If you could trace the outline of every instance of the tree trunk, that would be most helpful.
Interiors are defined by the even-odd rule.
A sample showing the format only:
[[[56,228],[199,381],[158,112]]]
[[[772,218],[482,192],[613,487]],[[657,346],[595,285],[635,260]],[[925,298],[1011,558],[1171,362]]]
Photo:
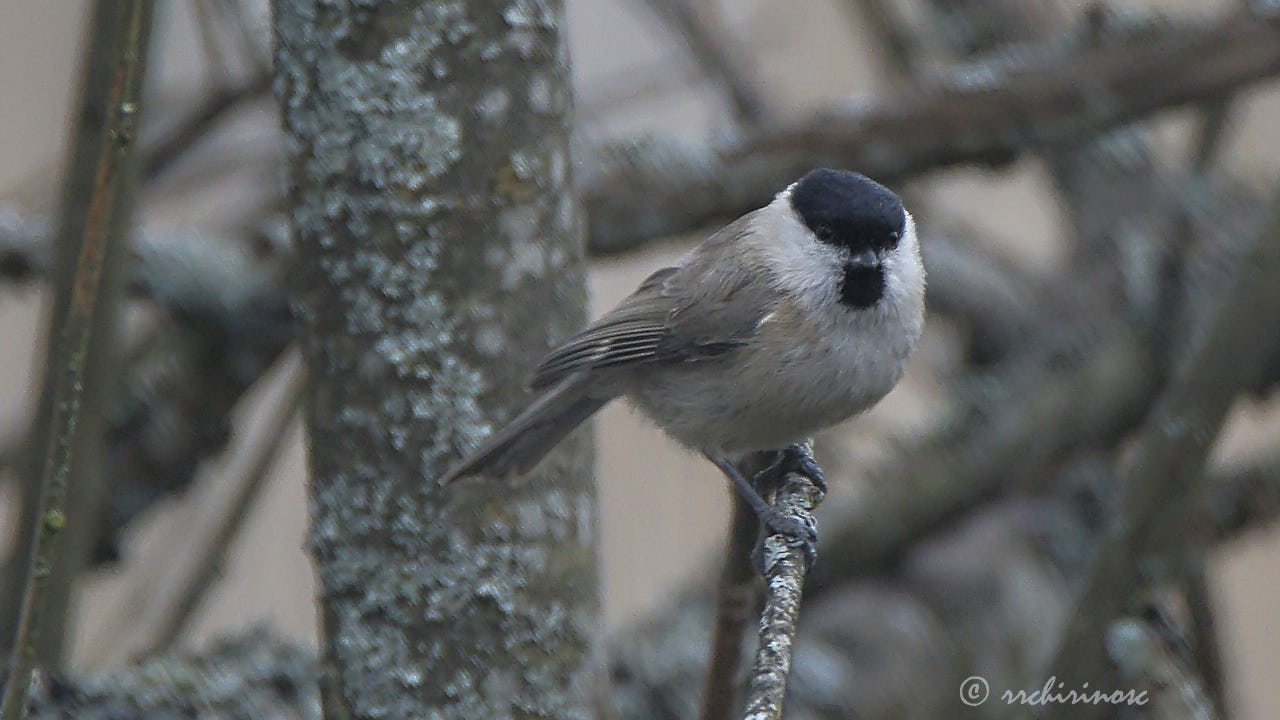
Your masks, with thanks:
[[[584,248],[570,178],[568,65],[560,0],[528,0],[513,3],[278,0],[275,5],[277,89],[289,138],[294,226],[299,250],[295,290],[310,381],[307,400],[312,516],[310,547],[321,579],[325,717],[458,718],[589,717],[592,711],[598,614],[595,509],[590,438],[578,432],[527,478],[506,486],[477,480],[442,489],[434,480],[467,449],[528,401],[523,385],[533,361],[584,322]]]

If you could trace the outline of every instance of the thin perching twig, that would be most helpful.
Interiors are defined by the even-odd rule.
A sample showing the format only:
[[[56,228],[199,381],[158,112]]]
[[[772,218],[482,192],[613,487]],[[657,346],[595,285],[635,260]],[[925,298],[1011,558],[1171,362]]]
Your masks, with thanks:
[[[54,541],[66,520],[67,488],[81,404],[84,399],[88,344],[98,317],[100,287],[108,253],[120,247],[110,230],[120,206],[119,199],[125,189],[123,179],[136,134],[147,49],[154,7],[150,0],[135,0],[119,3],[119,41],[113,61],[112,84],[94,176],[92,198],[88,208],[65,312],[55,323],[57,342],[51,343],[50,372],[56,373],[52,420],[41,485],[40,518],[23,591],[22,606],[12,647],[9,679],[5,687],[0,719],[17,720],[23,716],[35,658],[35,646],[46,592],[53,572]]]
[[[788,677],[790,671],[803,585],[807,568],[804,548],[779,533],[765,539],[763,564],[766,584],[765,605],[761,614],[758,645],[750,680],[744,720],[778,720],[781,716]],[[812,512],[823,498],[823,492],[806,477],[791,472],[777,493],[773,508],[783,516],[793,518],[807,527],[817,529]]]
[[[171,648],[188,627],[197,609],[221,575],[231,549],[263,488],[295,417],[301,400],[304,374],[298,362],[296,350],[289,350],[281,357],[279,363],[286,366],[285,391],[275,404],[272,416],[266,423],[268,429],[265,437],[254,451],[254,457],[214,534],[202,548],[198,557],[191,563],[188,575],[182,583],[178,596],[153,639],[148,654]]]

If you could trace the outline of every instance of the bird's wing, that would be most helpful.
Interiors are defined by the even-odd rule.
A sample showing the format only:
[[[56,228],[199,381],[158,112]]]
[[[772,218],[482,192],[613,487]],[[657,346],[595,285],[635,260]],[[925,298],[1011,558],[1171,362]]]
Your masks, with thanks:
[[[771,310],[771,293],[746,303],[740,293],[747,288],[771,285],[757,281],[764,268],[745,261],[738,239],[751,228],[749,214],[707,239],[680,266],[661,269],[649,276],[632,295],[623,300],[617,307],[554,350],[538,368],[531,383],[534,388],[544,388],[576,372],[648,363],[680,363],[714,357],[748,341],[762,318]]]

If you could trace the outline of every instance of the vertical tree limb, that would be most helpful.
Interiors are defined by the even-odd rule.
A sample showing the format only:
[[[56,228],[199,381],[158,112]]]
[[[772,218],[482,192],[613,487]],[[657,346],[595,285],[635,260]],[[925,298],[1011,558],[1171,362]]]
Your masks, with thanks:
[[[742,658],[744,633],[749,615],[754,611],[758,594],[757,577],[751,565],[751,551],[758,535],[759,523],[750,506],[735,493],[732,499],[732,508],[725,555],[716,591],[715,618],[707,667],[707,679],[703,691],[699,720],[727,720],[732,717],[737,695],[737,681]]]
[[[311,524],[308,543],[320,580],[324,712],[327,718],[584,718],[593,714],[598,614],[595,513],[589,436],[575,433],[520,482],[493,484],[478,480],[441,488],[434,480],[493,427],[529,402],[524,385],[533,361],[585,323],[584,242],[571,187],[569,70],[560,0],[528,0],[508,5],[481,2],[407,3],[391,0],[278,0],[274,6],[277,90],[288,137],[293,221],[298,251],[294,281],[308,383],[303,402],[309,430]]]
[[[51,343],[50,372],[54,374],[49,444],[42,476],[38,522],[12,654],[9,677],[0,706],[0,719],[13,720],[23,714],[35,656],[35,649],[46,598],[54,572],[55,540],[67,521],[68,491],[82,405],[85,399],[90,340],[101,319],[99,301],[105,266],[118,245],[118,219],[126,207],[128,165],[136,134],[153,8],[150,0],[135,0],[115,4],[114,27],[118,37],[112,62],[110,91],[96,159],[90,202],[86,210],[74,274],[64,314],[55,321],[56,341]]]

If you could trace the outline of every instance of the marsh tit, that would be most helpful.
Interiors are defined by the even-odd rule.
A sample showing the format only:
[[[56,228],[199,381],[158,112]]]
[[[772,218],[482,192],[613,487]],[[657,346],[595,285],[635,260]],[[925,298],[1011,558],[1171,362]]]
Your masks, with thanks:
[[[769,529],[793,535],[806,534],[772,511],[735,463],[754,451],[782,451],[776,469],[803,472],[826,489],[820,472],[802,442],[816,432],[850,418],[878,402],[899,380],[923,327],[924,276],[913,219],[894,192],[855,172],[817,169],[778,193],[768,205],[745,215],[699,243],[678,265],[656,271],[619,305],[554,350],[535,371],[531,386],[542,393],[531,405],[442,478],[445,483],[474,474],[495,477],[527,472],[573,429],[615,397],[624,396],[674,439],[709,458],[730,480]]]

